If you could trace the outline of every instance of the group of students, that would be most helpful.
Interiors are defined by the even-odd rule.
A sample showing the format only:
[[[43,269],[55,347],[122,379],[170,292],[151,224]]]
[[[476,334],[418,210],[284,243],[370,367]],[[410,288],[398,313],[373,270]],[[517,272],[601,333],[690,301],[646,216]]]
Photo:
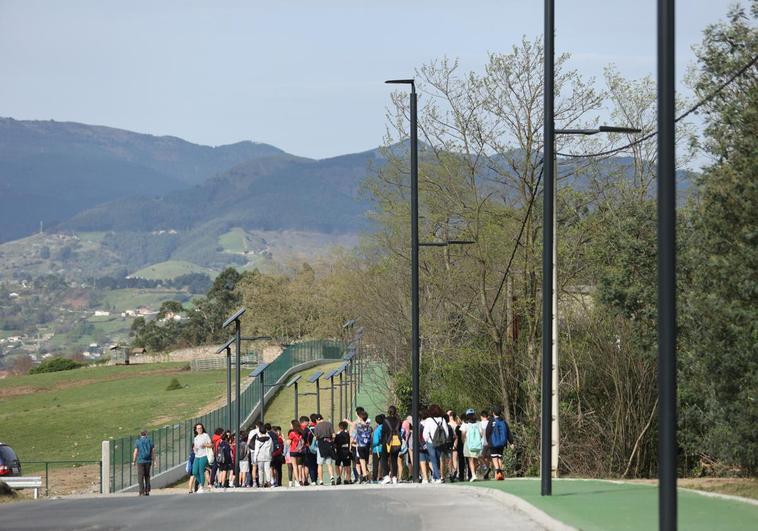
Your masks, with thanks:
[[[190,474],[189,493],[203,492],[206,484],[215,488],[240,487],[279,487],[284,485],[283,468],[287,464],[289,487],[330,484],[377,483],[388,484],[410,479],[413,466],[413,448],[418,443],[420,479],[422,483],[435,483],[487,479],[493,471],[495,480],[504,480],[503,453],[513,441],[509,426],[498,407],[478,413],[469,408],[461,418],[452,411],[444,412],[437,404],[420,411],[420,431],[414,438],[412,417],[401,418],[393,405],[385,413],[377,415],[372,424],[364,408],[357,407],[355,421],[344,419],[336,428],[318,413],[292,420],[285,436],[281,427],[257,422],[249,433],[241,432],[238,471],[234,466],[238,451],[234,434],[219,428],[210,437],[202,424],[196,424],[192,452],[186,469]]]

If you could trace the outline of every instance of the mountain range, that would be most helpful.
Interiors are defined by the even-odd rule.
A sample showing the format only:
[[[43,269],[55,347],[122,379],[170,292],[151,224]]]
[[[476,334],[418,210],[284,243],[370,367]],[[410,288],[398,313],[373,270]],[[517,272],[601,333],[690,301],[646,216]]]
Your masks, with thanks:
[[[310,255],[324,253],[331,244],[355,243],[357,233],[369,226],[365,214],[371,203],[359,194],[360,183],[373,166],[382,162],[379,149],[320,160],[295,156],[267,144],[246,141],[217,147],[203,146],[174,137],[148,135],[113,128],[68,122],[26,121],[0,117],[0,245],[0,254],[11,258],[15,269],[84,271],[93,274],[92,262],[104,265],[102,274],[131,274],[145,266],[168,261],[184,265],[167,269],[186,270],[188,263],[213,271],[230,264],[241,266],[258,264],[288,246],[310,247]],[[74,248],[64,251],[59,241],[44,237],[59,233],[85,236]],[[45,263],[57,256],[66,256],[68,264]],[[40,261],[39,252],[47,256],[52,247],[53,257]]]

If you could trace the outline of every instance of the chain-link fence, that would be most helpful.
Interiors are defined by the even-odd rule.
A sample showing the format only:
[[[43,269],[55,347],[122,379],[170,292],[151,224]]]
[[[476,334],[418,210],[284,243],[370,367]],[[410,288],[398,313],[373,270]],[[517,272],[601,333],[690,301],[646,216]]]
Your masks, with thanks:
[[[228,423],[229,408],[225,405],[200,417],[190,419],[150,431],[149,436],[155,444],[155,459],[151,472],[151,477],[187,462],[192,444],[194,426],[201,422],[210,433],[217,427],[225,427]],[[320,340],[293,344],[287,347],[266,369],[265,374],[267,384],[277,383],[287,371],[296,366],[310,361],[339,359],[344,353],[344,344],[334,341]],[[110,446],[110,480],[111,492],[116,492],[137,484],[137,470],[132,465],[132,455],[136,436],[113,439]],[[242,390],[240,401],[243,422],[257,406],[260,396],[259,382],[257,378]],[[237,403],[233,400],[231,405],[233,418]],[[247,375],[243,374],[243,383]],[[234,429],[231,425],[227,429]]]

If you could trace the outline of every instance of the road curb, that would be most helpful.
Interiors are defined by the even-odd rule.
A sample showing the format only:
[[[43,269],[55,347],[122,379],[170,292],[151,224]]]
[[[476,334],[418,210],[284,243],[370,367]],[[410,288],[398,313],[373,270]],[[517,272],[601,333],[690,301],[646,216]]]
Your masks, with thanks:
[[[468,492],[477,493],[487,496],[510,508],[523,512],[534,521],[549,531],[577,531],[576,528],[570,526],[556,519],[519,497],[499,490],[486,487],[468,486],[456,486],[456,488],[464,489]]]

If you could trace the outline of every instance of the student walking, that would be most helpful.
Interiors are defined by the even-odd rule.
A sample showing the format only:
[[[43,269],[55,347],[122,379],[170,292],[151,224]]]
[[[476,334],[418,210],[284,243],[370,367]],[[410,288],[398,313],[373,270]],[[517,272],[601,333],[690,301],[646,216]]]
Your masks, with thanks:
[[[216,448],[215,459],[215,464],[218,476],[218,485],[226,489],[229,485],[229,476],[234,466],[233,457],[229,440],[229,435],[223,432]]]
[[[372,470],[371,474],[373,483],[377,482],[381,472],[385,472],[381,470],[383,462],[382,432],[385,417],[383,414],[379,414],[375,419],[376,425],[373,431],[372,438]]]
[[[463,455],[468,461],[470,472],[470,482],[476,481],[477,477],[477,462],[483,450],[484,432],[482,428],[481,423],[477,421],[474,410],[468,410],[467,415],[466,422],[462,424],[461,431],[463,438]]]
[[[278,487],[283,485],[282,472],[282,468],[285,461],[284,453],[285,449],[285,445],[281,433],[281,426],[273,426],[271,433],[276,446],[272,454],[272,473],[274,477],[275,485],[272,485]]]
[[[382,449],[386,456],[385,463],[389,468],[384,470],[386,474],[382,482],[384,484],[391,483],[398,484],[398,473],[399,457],[402,446],[401,427],[402,422],[398,415],[395,406],[390,406],[386,417],[382,426]]]
[[[444,414],[439,405],[434,404],[429,407],[429,418],[425,419],[423,423],[423,437],[427,444],[427,449],[432,469],[432,482],[441,484],[442,480],[440,473],[440,458],[448,442],[448,425],[444,418]]]
[[[148,436],[147,431],[143,430],[140,434],[140,436],[135,442],[133,457],[133,464],[137,467],[137,471],[139,487],[139,496],[149,496],[151,488],[150,481],[150,471],[154,458],[154,445],[152,441]]]
[[[358,471],[360,476],[359,483],[367,483],[369,480],[369,458],[371,451],[373,430],[368,419],[368,413],[363,409],[359,414],[359,418],[355,424],[352,438],[356,451],[358,466]]]
[[[343,420],[338,424],[339,431],[335,436],[334,441],[336,452],[337,484],[352,484],[352,462],[351,439],[348,431],[348,422]]]
[[[290,455],[294,477],[292,476],[294,482],[294,486],[303,486],[305,483],[305,469],[304,464],[305,442],[303,431],[300,422],[294,419],[291,422],[291,428],[288,434],[290,449]]]
[[[320,486],[324,484],[324,467],[327,466],[330,476],[330,482],[333,486],[336,482],[334,466],[334,439],[335,435],[332,423],[326,420],[320,415],[316,414],[316,425],[313,430],[317,441],[317,454],[318,478]]]
[[[250,466],[250,454],[249,447],[246,442],[247,438],[247,434],[242,432],[240,439],[240,447],[238,451],[239,483],[239,487],[247,487],[248,485]]]
[[[259,486],[263,488],[271,486],[271,464],[273,448],[273,443],[271,435],[264,428],[255,439],[254,460],[258,468],[258,476]]]
[[[195,456],[193,463],[192,471],[195,482],[198,486],[197,493],[203,493],[206,480],[206,468],[208,467],[209,455],[213,455],[213,446],[211,440],[202,423],[198,423],[195,427],[195,436],[193,440],[193,448]],[[191,484],[190,489],[190,493],[194,492],[193,488],[195,484]]]
[[[505,447],[512,442],[512,437],[507,423],[502,416],[502,410],[499,406],[492,409],[492,418],[486,429],[486,438],[489,443],[491,460],[496,472],[496,480],[500,481],[504,480],[503,460],[502,460]]]

